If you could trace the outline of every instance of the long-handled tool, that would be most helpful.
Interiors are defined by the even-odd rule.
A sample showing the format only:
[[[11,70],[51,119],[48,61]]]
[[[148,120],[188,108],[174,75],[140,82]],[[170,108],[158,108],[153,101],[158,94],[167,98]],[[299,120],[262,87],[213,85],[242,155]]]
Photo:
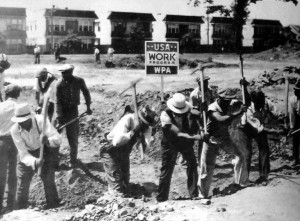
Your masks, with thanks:
[[[42,112],[43,118],[43,123],[42,132],[41,136],[44,137],[45,135],[47,119],[48,112],[49,100],[50,99],[49,96],[46,96],[44,100]],[[44,144],[42,143],[41,145],[39,158],[41,163],[43,161],[44,149]],[[38,168],[38,173],[39,177],[41,175],[42,165]]]
[[[87,115],[87,112],[85,112],[81,114],[77,117],[71,120],[60,127],[56,129],[59,131],[63,129],[69,125],[73,123],[83,117]]]
[[[133,101],[135,117],[136,125],[137,125],[139,120],[138,115],[137,97],[136,94],[136,84],[140,82],[142,79],[143,78],[139,78],[131,82],[129,87],[122,91],[120,94],[121,95],[125,92],[131,88],[133,88]],[[140,144],[139,148],[141,155],[141,159],[144,159],[144,151],[142,146]]]
[[[289,78],[287,74],[285,77],[285,115],[284,126],[286,130],[288,127],[288,107],[289,91]]]
[[[244,80],[245,79],[243,69],[243,60],[242,53],[240,53],[240,66],[239,64],[240,68],[241,76],[242,76],[242,80]],[[246,102],[245,93],[245,88],[243,84],[241,85],[242,89],[242,95],[243,103],[245,106]],[[247,117],[245,112],[242,118],[241,125],[245,125],[246,123]]]
[[[205,101],[205,94],[204,89],[205,91],[204,86],[204,68],[202,67],[201,66],[199,74],[201,87],[201,97],[202,105]],[[206,115],[206,111],[204,109],[202,113],[203,123],[204,129],[204,133],[207,133]]]

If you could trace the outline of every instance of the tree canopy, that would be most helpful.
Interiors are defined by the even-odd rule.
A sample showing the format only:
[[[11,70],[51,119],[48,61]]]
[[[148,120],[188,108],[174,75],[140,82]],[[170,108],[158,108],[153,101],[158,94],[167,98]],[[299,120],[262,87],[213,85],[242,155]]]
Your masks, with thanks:
[[[216,5],[214,4],[214,0],[189,0],[188,4],[192,3],[195,7],[200,6],[200,4],[208,4],[206,12],[206,14],[212,14],[218,12],[224,16],[233,18],[233,27],[235,31],[236,44],[236,48],[239,53],[242,49],[242,44],[243,34],[242,36],[243,25],[245,24],[250,12],[249,9],[249,5],[251,4],[255,4],[259,1],[267,1],[265,0],[232,0],[232,2],[229,6],[221,5]],[[298,4],[298,0],[277,0],[288,3],[290,2],[296,5]]]

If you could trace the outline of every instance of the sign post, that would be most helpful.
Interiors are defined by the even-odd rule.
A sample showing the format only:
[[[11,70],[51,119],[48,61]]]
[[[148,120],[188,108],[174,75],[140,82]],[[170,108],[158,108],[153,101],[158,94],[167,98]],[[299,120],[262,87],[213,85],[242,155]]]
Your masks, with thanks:
[[[179,60],[179,46],[178,42],[161,42],[145,41],[145,69],[147,75],[161,75],[161,102],[164,102],[164,75],[174,75],[178,74]]]

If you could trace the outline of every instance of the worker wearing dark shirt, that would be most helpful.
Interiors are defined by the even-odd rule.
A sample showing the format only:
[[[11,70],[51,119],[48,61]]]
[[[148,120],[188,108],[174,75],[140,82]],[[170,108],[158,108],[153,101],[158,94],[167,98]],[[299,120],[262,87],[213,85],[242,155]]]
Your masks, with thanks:
[[[90,94],[83,78],[73,76],[74,66],[69,64],[64,64],[59,70],[62,74],[62,79],[58,80],[57,85],[57,90],[56,94],[57,98],[57,111],[58,129],[61,125],[70,121],[78,116],[78,106],[80,103],[80,91],[82,91],[86,102],[87,110],[88,115],[93,114],[90,108],[91,100]],[[66,132],[68,140],[70,147],[70,159],[71,167],[75,167],[77,162],[78,143],[79,129],[79,123],[80,122],[76,121],[66,127]]]

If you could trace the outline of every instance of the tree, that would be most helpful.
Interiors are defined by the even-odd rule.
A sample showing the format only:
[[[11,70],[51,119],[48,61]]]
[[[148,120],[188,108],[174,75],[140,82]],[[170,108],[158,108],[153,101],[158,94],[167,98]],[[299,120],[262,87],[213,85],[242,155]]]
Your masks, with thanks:
[[[214,5],[214,0],[189,0],[188,4],[192,3],[196,7],[200,5],[205,3],[209,4],[209,5],[206,12],[207,14],[211,14],[216,12],[220,12],[222,15],[227,16],[231,16],[233,19],[233,26],[235,34],[236,51],[241,52],[243,47],[242,42],[243,37],[242,33],[243,27],[245,24],[250,12],[249,9],[249,5],[252,4],[256,4],[257,1],[265,1],[263,0],[233,0],[230,6],[229,7],[224,5]],[[286,3],[291,2],[295,5],[299,4],[298,3],[298,0],[280,0],[278,1],[288,2]]]
[[[145,39],[146,35],[146,32],[143,24],[139,21],[138,20],[136,24],[131,26],[130,29],[129,33],[127,35],[128,41],[127,48],[128,52],[133,53],[139,53],[142,51],[143,45],[143,40]]]

